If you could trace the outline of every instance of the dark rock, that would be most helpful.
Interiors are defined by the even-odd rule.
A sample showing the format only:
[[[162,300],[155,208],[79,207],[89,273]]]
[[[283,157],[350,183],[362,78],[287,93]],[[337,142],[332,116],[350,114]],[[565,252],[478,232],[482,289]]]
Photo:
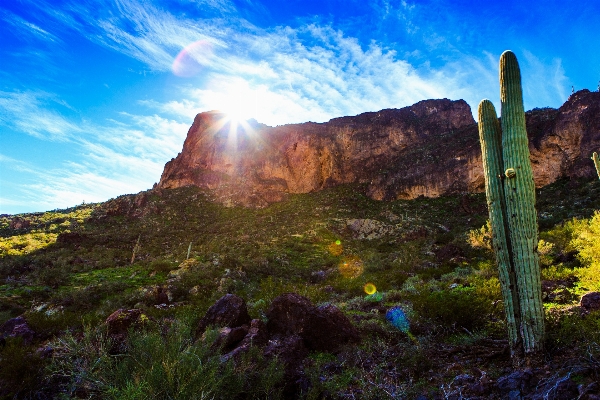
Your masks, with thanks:
[[[266,324],[262,321],[258,319],[253,319],[250,324],[250,327],[247,334],[243,339],[242,344],[246,343],[250,345],[258,346],[262,346],[268,344],[268,333]]]
[[[131,327],[142,323],[144,314],[141,309],[132,309],[128,310],[122,309],[118,309],[109,316],[105,321],[107,328],[107,333],[109,336],[122,335],[126,335],[128,331]]]
[[[360,338],[358,331],[341,311],[332,305],[316,307],[306,298],[294,293],[287,293],[275,298],[266,314],[268,319],[267,327],[271,335],[280,336],[298,335],[304,340],[307,347],[312,350],[335,352],[339,350],[342,345],[352,342],[357,342]]]
[[[501,377],[496,381],[496,386],[500,391],[505,392],[511,392],[516,391],[522,394],[528,393],[531,389],[533,374],[531,370],[525,370],[523,371],[516,371],[506,376]]]
[[[10,229],[17,230],[30,228],[31,222],[32,221],[24,219],[20,217],[15,217],[10,221],[9,225]]]
[[[111,340],[111,344],[109,350],[109,354],[121,354],[127,351],[128,330],[132,328],[140,328],[148,319],[141,309],[118,309],[109,316],[105,321],[107,328],[107,334]]]
[[[226,352],[233,348],[244,339],[248,332],[248,325],[242,325],[242,326],[233,328],[225,327],[219,329],[219,335],[215,341],[213,345],[214,347],[221,348]]]
[[[451,243],[449,243],[438,249],[434,251],[436,258],[436,262],[447,262],[453,260],[451,259],[463,258],[464,254],[463,250],[459,247]]]
[[[231,351],[222,357],[221,358],[222,361],[226,361],[232,358],[235,358],[249,350],[253,346],[265,346],[268,342],[268,332],[265,323],[257,319],[253,319],[250,324],[250,328],[247,328],[247,333],[239,343],[236,348]],[[245,327],[246,325],[241,326]]]
[[[267,324],[267,328],[271,335],[279,335],[283,336],[296,335],[302,335],[307,324],[306,323],[310,314],[315,308],[313,304],[306,298],[300,295],[293,293],[285,293],[274,299],[266,314],[268,320]]]
[[[54,348],[53,348],[49,346],[45,346],[37,349],[36,352],[42,359],[51,358],[54,353]]]
[[[580,305],[584,310],[588,311],[592,311],[600,309],[600,292],[592,292],[584,295],[582,297],[580,301]]]
[[[563,378],[556,382],[550,390],[545,394],[544,399],[551,400],[568,400],[577,399],[579,395],[579,391],[576,383],[572,380],[570,378],[566,379]]]
[[[308,354],[308,350],[305,345],[303,339],[297,335],[291,335],[280,339],[274,339],[270,340],[264,350],[265,357],[270,358],[276,357],[286,365],[286,372],[298,371],[304,359]]]
[[[326,305],[316,308],[315,312],[311,313],[307,322],[307,326],[303,334],[305,342],[308,348],[312,350],[332,352],[337,352],[343,345],[354,342],[358,342],[360,338],[359,332],[342,312],[333,305]]]
[[[236,328],[249,323],[251,319],[248,313],[245,301],[241,298],[232,294],[227,294],[222,297],[210,307],[205,315],[198,324],[196,331],[196,338],[202,335],[208,326]]]
[[[454,378],[453,383],[460,386],[468,384],[473,383],[475,382],[475,378],[472,376],[468,374],[461,374],[463,375],[459,375]]]
[[[21,316],[14,318],[10,319],[0,326],[0,338],[4,339],[10,337],[18,337],[22,338],[25,343],[32,343],[35,337],[35,333],[30,327],[25,319]]]

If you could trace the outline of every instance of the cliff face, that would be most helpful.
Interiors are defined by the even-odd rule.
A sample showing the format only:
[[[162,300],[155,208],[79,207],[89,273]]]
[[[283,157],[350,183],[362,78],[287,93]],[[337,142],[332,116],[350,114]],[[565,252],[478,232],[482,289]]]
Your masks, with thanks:
[[[224,203],[259,207],[281,200],[289,193],[305,193],[344,183],[357,182],[365,183],[369,197],[382,200],[403,198],[410,199],[422,195],[430,197],[465,191],[482,191],[484,187],[477,127],[467,102],[444,99],[422,101],[410,107],[365,113],[357,116],[337,118],[325,123],[308,123],[269,127],[253,121],[237,127],[222,114],[215,112],[198,114],[188,133],[181,153],[166,164],[158,188],[171,188],[194,185],[211,189],[218,199]],[[544,186],[561,177],[596,176],[589,155],[600,148],[600,93],[584,90],[574,94],[560,109],[537,109],[527,113],[527,127],[536,186]]]

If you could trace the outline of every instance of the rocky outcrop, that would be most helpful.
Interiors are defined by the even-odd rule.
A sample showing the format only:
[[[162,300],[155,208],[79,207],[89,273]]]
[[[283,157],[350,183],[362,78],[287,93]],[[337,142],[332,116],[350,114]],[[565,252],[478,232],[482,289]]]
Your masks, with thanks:
[[[222,113],[208,112],[197,115],[179,155],[167,163],[157,188],[175,188],[190,185],[211,189],[217,200],[229,205],[262,206],[282,200],[290,193],[306,193],[345,183],[364,183],[369,196],[378,200],[411,199],[420,196],[434,197],[446,194],[483,191],[484,185],[477,128],[467,102],[442,99],[422,101],[412,106],[399,109],[390,109],[333,119],[325,123],[306,123],[271,127],[252,121],[237,126]],[[583,90],[572,95],[560,109],[534,109],[526,114],[534,177],[537,188],[546,185],[561,177],[594,177],[595,172],[589,156],[600,148],[600,93]]]

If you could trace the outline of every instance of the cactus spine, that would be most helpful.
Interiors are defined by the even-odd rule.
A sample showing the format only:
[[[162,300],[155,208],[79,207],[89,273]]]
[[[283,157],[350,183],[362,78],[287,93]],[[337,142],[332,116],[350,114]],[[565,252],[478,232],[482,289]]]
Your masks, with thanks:
[[[493,105],[489,100],[483,100],[479,106],[479,132],[482,151],[488,205],[494,246],[504,301],[513,360],[518,364],[536,354],[542,349],[544,335],[544,319],[541,295],[540,270],[537,249],[538,237],[535,204],[535,189],[530,161],[522,96],[520,71],[516,57],[511,51],[505,51],[500,58],[501,127]]]
[[[597,173],[600,179],[600,161],[597,152],[593,152],[592,157],[591,157],[594,163]]]

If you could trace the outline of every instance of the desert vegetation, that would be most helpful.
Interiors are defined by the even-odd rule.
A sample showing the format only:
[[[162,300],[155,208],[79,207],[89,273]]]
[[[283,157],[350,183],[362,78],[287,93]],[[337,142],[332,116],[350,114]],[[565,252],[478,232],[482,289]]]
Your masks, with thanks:
[[[511,390],[498,383],[512,371],[501,288],[491,243],[485,194],[471,194],[381,202],[367,198],[361,185],[343,185],[314,193],[290,196],[287,200],[259,209],[227,207],[213,201],[210,193],[194,187],[147,192],[65,210],[0,217],[0,324],[4,324],[0,349],[0,395],[4,398],[204,398],[208,399],[345,398],[505,398]],[[543,358],[548,370],[531,371],[530,393],[558,393],[558,380],[568,382],[565,393],[599,393],[592,383],[600,378],[600,311],[581,307],[579,298],[587,293],[600,290],[600,184],[597,179],[563,180],[536,190],[543,303],[546,327]],[[292,292],[302,295],[316,305],[332,305],[342,311],[359,331],[361,340],[333,352],[312,351],[303,359],[297,381],[289,382],[283,361],[252,348],[240,358],[223,360],[216,326],[196,338],[196,325],[213,303],[229,292],[245,300],[251,318],[266,321],[266,314],[274,298]],[[117,352],[104,320],[117,309],[140,309],[147,321],[131,329]],[[385,320],[390,307],[401,307],[409,321],[411,337]],[[5,324],[20,316],[29,331],[22,335],[9,335]],[[366,283],[372,283],[380,296],[364,293]]]

